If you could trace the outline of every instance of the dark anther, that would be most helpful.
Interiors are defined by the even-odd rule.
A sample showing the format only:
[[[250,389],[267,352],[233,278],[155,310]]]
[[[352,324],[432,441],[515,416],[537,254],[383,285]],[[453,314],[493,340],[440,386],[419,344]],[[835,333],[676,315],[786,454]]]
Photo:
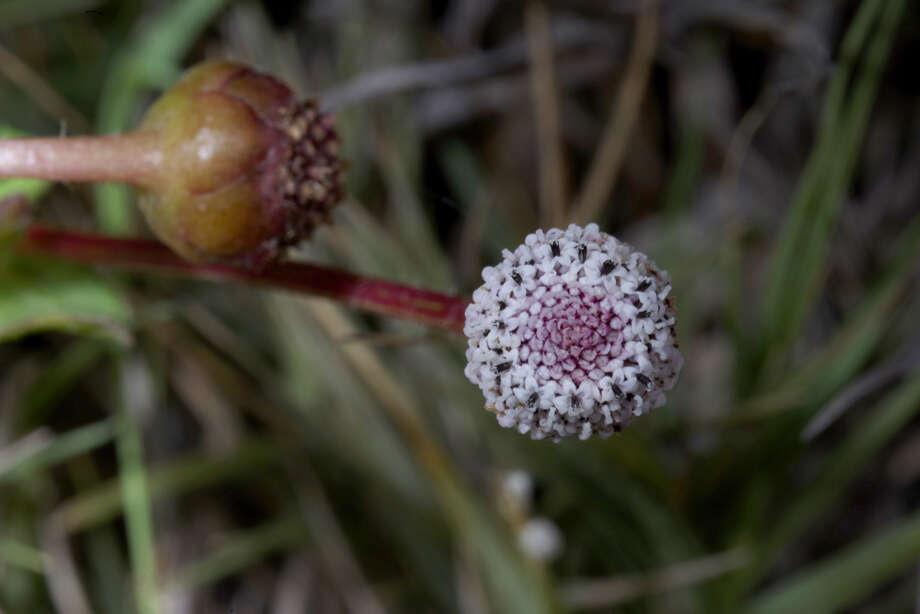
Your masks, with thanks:
[[[571,400],[571,407],[576,409],[581,407],[579,397],[576,395],[572,395]]]
[[[504,310],[507,306],[506,302],[503,301],[499,301],[498,304],[500,310]]]
[[[612,387],[613,394],[619,399],[623,398],[624,394],[617,384],[613,384]]]
[[[539,395],[535,392],[534,391],[529,397],[526,402],[527,406],[529,407],[533,407],[536,403],[539,397]]]
[[[511,362],[503,362],[505,363],[500,363],[496,365],[495,366],[495,371],[498,373],[502,373],[510,369],[512,365]]]
[[[496,320],[495,322],[495,326],[500,330],[505,330],[506,326],[505,322],[500,320]]]
[[[615,265],[612,260],[607,260],[603,263],[600,271],[602,275],[606,275],[613,271]]]
[[[580,263],[585,263],[587,255],[587,246],[581,243],[578,247],[578,255]]]
[[[651,283],[649,280],[646,279],[644,280],[638,284],[637,289],[639,292],[644,291],[650,287]]]
[[[511,272],[511,277],[519,286],[522,282],[522,278],[520,274],[516,271]]]
[[[553,241],[551,244],[551,248],[552,256],[557,257],[561,255],[561,251],[559,245],[557,241]]]
[[[642,319],[646,318],[649,316],[649,312],[644,310],[640,311],[636,314],[637,318]]]
[[[647,388],[651,385],[651,381],[649,378],[642,374],[636,374],[636,379],[641,383]]]

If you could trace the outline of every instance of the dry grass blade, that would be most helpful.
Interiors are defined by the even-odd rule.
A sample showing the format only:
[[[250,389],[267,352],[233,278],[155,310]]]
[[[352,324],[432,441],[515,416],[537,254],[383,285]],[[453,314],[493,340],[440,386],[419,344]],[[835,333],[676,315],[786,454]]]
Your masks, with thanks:
[[[445,472],[449,472],[447,459],[436,442],[429,435],[423,425],[419,411],[409,395],[391,378],[385,366],[368,346],[360,344],[345,344],[339,346],[343,355],[367,384],[369,388],[389,413],[391,419],[401,431],[421,464],[435,480],[447,479]],[[302,302],[311,315],[327,332],[333,338],[339,339],[355,335],[357,331],[337,307],[326,302],[310,300]]]
[[[41,549],[49,555],[49,560],[45,577],[51,599],[55,606],[56,610],[62,614],[91,614],[93,611],[89,604],[89,600],[82,585],[75,560],[69,544],[65,529],[52,517],[44,526],[41,536]]]
[[[386,347],[404,347],[428,343],[432,342],[432,337],[424,334],[386,333],[358,332],[357,333],[345,336],[337,340],[339,344],[357,343],[379,348]]]
[[[40,108],[50,115],[74,127],[77,131],[82,133],[90,131],[90,124],[84,115],[59,94],[37,73],[17,56],[0,44],[0,72],[8,79],[17,85],[30,96]]]
[[[801,435],[803,441],[812,440],[834,423],[852,406],[869,395],[889,385],[895,380],[909,373],[920,365],[920,333],[910,340],[888,360],[857,378],[840,391],[821,411],[817,412],[804,428]]]
[[[516,37],[494,49],[443,59],[422,61],[376,69],[359,75],[342,85],[334,86],[323,91],[318,96],[326,108],[337,110],[363,102],[419,90],[440,90],[492,77],[501,73],[516,70],[528,60],[527,41]],[[581,46],[605,44],[611,35],[607,28],[575,19],[564,19],[551,24],[551,47],[559,54]]]
[[[41,427],[20,438],[19,440],[0,447],[0,477],[21,462],[23,458],[33,456],[48,447],[52,443],[53,437],[51,430],[45,427]]]
[[[490,594],[496,601],[495,610],[508,612],[547,613],[555,611],[555,597],[539,575],[526,565],[516,550],[510,547],[506,536],[476,504],[474,496],[464,484],[450,457],[428,430],[416,399],[393,378],[384,362],[365,344],[339,344],[340,352],[382,405],[429,479],[449,523],[458,534],[458,538],[476,552],[480,570],[491,586]],[[331,338],[338,338],[354,334],[356,329],[338,307],[327,302],[304,300],[304,306]]]
[[[622,164],[633,126],[636,121],[649,77],[657,46],[658,32],[658,0],[643,0],[638,17],[635,37],[624,79],[606,125],[598,151],[590,167],[582,189],[575,202],[573,220],[577,223],[587,223],[597,218],[613,189]]]
[[[214,451],[227,452],[235,448],[244,437],[244,426],[234,405],[226,395],[208,377],[202,365],[183,356],[176,356],[170,374],[172,384],[178,396],[184,401],[190,412],[199,422],[203,430],[203,442],[205,449]]]
[[[497,76],[475,83],[443,88],[427,92],[419,98],[416,108],[416,116],[421,132],[429,134],[440,132],[487,115],[498,113],[508,113],[510,109],[525,104],[531,90],[527,75],[513,73],[506,76]],[[564,91],[580,88],[607,78],[616,67],[611,57],[612,51],[602,50],[591,50],[581,54],[558,58],[556,62],[559,88]]]
[[[542,226],[562,227],[565,219],[566,203],[565,169],[559,121],[560,106],[558,89],[553,66],[553,43],[548,10],[542,3],[534,3],[528,7],[525,15],[532,60],[531,75],[531,86],[539,154],[540,216]]]
[[[317,546],[318,554],[332,574],[333,582],[337,584],[347,611],[353,614],[382,614],[386,611],[375,592],[371,587],[350,549],[346,535],[336,518],[332,505],[321,483],[305,459],[301,458],[294,462],[287,463],[287,471],[295,485],[298,506],[305,521],[310,530],[312,539]]]
[[[741,549],[732,549],[718,554],[680,563],[645,574],[634,574],[599,580],[572,581],[561,589],[563,601],[571,608],[576,609],[607,608],[642,597],[693,585],[719,576],[743,567],[749,560],[749,554]]]

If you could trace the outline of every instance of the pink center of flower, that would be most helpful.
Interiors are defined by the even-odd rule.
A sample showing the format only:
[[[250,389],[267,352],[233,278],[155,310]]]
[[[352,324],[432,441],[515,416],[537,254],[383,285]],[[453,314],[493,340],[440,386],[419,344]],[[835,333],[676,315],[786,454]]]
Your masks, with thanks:
[[[565,291],[539,298],[540,309],[519,329],[524,342],[522,356],[542,380],[561,380],[567,375],[577,387],[587,376],[597,378],[612,358],[616,357],[622,351],[622,322],[614,313],[610,301],[597,297],[587,296],[579,290],[574,294]]]

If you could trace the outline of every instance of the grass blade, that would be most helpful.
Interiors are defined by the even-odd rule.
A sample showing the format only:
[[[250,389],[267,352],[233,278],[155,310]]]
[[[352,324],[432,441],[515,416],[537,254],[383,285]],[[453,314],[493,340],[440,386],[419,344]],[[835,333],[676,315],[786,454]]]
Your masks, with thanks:
[[[52,439],[21,458],[17,459],[10,465],[0,470],[0,486],[23,479],[34,473],[54,466],[72,458],[90,451],[108,443],[114,437],[114,424],[110,419],[75,429]]]
[[[763,417],[805,405],[813,406],[822,403],[852,377],[875,349],[889,326],[891,312],[897,306],[920,256],[920,215],[902,233],[888,267],[888,273],[829,342],[806,363],[791,373],[785,381],[761,395],[747,400],[735,414],[742,418]]]
[[[138,386],[132,386],[131,380],[143,366],[139,364],[123,364],[119,366],[118,397],[118,432],[116,441],[119,465],[122,499],[124,507],[128,546],[134,577],[138,614],[155,614],[158,610],[157,600],[155,543],[149,485],[143,455],[142,435],[134,414],[139,408],[132,405],[130,387],[136,390]],[[139,399],[143,402],[150,399]]]
[[[914,566],[920,553],[920,514],[915,514],[895,527],[879,535],[867,538],[830,559],[807,568],[789,580],[769,590],[754,601],[746,611],[749,614],[785,614],[791,612],[807,612],[811,614],[821,614],[841,611],[846,607],[855,605],[897,575]]]
[[[776,520],[776,528],[768,541],[770,549],[777,550],[794,539],[799,533],[818,520],[842,493],[844,489],[860,472],[860,468],[866,465],[872,457],[882,449],[920,409],[920,376],[914,376],[888,395],[882,405],[842,444],[836,450],[827,460],[824,474],[808,488],[805,494],[797,498],[795,504]]]
[[[775,251],[773,270],[765,295],[763,325],[768,364],[776,361],[796,335],[815,300],[826,258],[827,247],[857,156],[877,90],[880,77],[905,5],[902,0],[886,3],[879,0],[865,0],[844,39],[841,62],[832,80],[825,102],[817,142],[798,186],[788,220]],[[846,85],[854,71],[859,49],[864,46],[874,21],[881,21],[863,57],[864,63],[851,92],[846,92]]]
[[[247,569],[271,554],[301,547],[306,543],[308,536],[302,520],[295,515],[278,520],[248,531],[242,532],[229,540],[222,546],[199,560],[176,570],[173,579],[167,584],[178,588],[188,589],[218,581],[240,571]]]
[[[154,500],[203,488],[228,480],[243,478],[261,470],[277,460],[279,451],[275,443],[262,440],[252,440],[239,446],[231,453],[216,456],[198,454],[178,458],[163,465],[152,468],[147,476],[150,496]],[[120,487],[118,481],[110,481],[88,490],[84,490],[82,494],[63,504],[55,513],[55,518],[64,530],[71,533],[97,526],[117,517],[122,511]]]
[[[4,563],[11,566],[38,574],[44,573],[46,556],[39,550],[30,545],[21,542],[17,540],[5,538],[0,538],[0,563]]]

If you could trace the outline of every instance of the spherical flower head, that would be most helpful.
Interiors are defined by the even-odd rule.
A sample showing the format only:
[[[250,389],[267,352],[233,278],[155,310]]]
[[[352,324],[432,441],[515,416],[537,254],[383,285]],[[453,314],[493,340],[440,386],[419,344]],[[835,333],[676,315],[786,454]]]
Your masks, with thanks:
[[[633,418],[665,404],[665,393],[675,385],[682,363],[675,332],[675,317],[668,274],[655,266],[643,253],[599,230],[595,223],[582,228],[574,224],[565,229],[537,230],[512,252],[504,250],[501,264],[483,269],[484,284],[476,290],[465,314],[465,333],[468,339],[466,376],[483,391],[487,409],[495,413],[500,424],[537,439],[589,438],[593,433],[605,438],[627,426]]]

